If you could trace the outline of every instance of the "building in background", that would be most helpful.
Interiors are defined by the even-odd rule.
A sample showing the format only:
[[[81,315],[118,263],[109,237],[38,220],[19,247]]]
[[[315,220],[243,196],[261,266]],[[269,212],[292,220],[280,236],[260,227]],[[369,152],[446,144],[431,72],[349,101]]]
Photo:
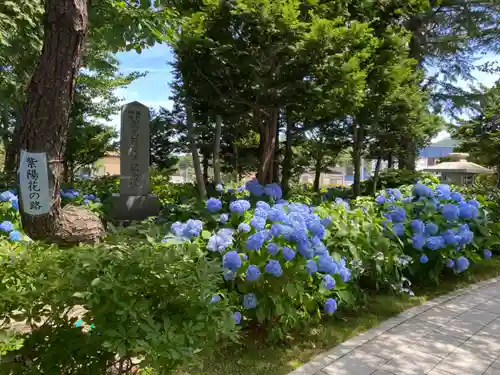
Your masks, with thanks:
[[[451,138],[446,138],[439,141],[433,143],[421,150],[416,165],[416,170],[422,170],[428,167],[434,166],[438,162],[440,158],[447,157],[453,152],[454,148],[458,145],[458,141]]]

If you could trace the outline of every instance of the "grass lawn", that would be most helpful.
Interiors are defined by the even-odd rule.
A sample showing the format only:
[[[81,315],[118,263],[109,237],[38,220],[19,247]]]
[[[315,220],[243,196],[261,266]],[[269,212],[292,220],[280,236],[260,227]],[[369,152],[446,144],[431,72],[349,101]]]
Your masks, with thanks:
[[[438,286],[414,289],[416,297],[398,297],[383,295],[375,295],[369,298],[368,306],[356,314],[346,314],[325,320],[322,324],[307,331],[294,334],[286,343],[279,345],[266,344],[265,339],[245,338],[241,345],[229,347],[218,353],[203,357],[182,370],[177,371],[176,375],[285,375],[296,368],[307,362],[315,356],[372,327],[376,327],[385,320],[405,310],[435,297],[476,282],[500,275],[500,257],[474,264],[466,274],[444,279]]]

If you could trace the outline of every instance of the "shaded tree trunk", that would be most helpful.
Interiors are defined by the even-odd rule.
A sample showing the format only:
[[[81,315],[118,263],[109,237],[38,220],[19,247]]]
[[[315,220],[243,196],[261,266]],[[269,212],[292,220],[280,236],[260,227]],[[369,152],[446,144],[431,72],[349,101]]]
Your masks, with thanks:
[[[234,179],[237,181],[241,180],[241,176],[239,162],[239,154],[238,145],[234,142],[232,143],[233,155],[233,163],[234,173],[233,171]]]
[[[320,188],[320,182],[323,163],[323,157],[324,157],[322,152],[318,152],[316,155],[315,165],[314,170],[315,175],[314,176],[313,187],[313,191],[315,192],[319,192]]]
[[[280,129],[279,122],[279,111],[278,114],[278,118],[276,128],[275,141],[274,150],[273,161],[274,159],[273,172],[273,182],[280,184],[280,158],[281,154],[279,138],[279,133]]]
[[[363,144],[364,136],[364,132],[363,125],[355,123],[353,127],[353,138],[354,142],[353,147],[353,157],[354,171],[353,192],[353,196],[356,197],[360,195],[361,184],[361,161]]]
[[[261,112],[256,113],[256,121],[258,121],[260,137],[260,143],[261,155],[257,177],[257,178],[261,184],[268,184],[273,182],[274,174],[273,168],[274,164],[274,155],[276,139],[276,133],[279,111],[277,108],[271,110],[270,118],[266,119],[262,119],[263,113]]]
[[[393,157],[392,153],[389,153],[388,158],[387,156],[388,169],[394,168],[393,167]]]
[[[208,152],[207,154],[206,152],[202,154],[202,171],[203,179],[205,186],[207,186],[209,182],[208,169],[209,171],[209,159]]]
[[[287,119],[286,128],[286,136],[284,152],[284,157],[282,169],[282,174],[281,187],[283,192],[283,196],[287,197],[289,190],[289,185],[291,176],[292,162],[293,154],[292,150],[293,138],[293,129],[295,124],[291,119]]]
[[[219,114],[216,117],[216,123],[214,139],[213,161],[214,169],[214,182],[216,185],[222,183],[221,173],[220,158],[220,146],[221,138],[222,118]]]
[[[192,107],[190,101],[187,101],[186,106],[187,123],[188,139],[190,149],[192,156],[196,179],[196,183],[199,197],[203,201],[206,197],[206,192],[205,183],[203,178],[201,166],[200,159],[195,141],[194,132],[194,123]]]
[[[379,178],[382,160],[382,158],[380,157],[378,157],[376,163],[376,165],[373,177],[373,194],[375,197],[377,190],[377,186]]]
[[[87,0],[46,0],[44,31],[44,43],[38,66],[28,87],[26,104],[24,109],[20,134],[20,149],[36,153],[45,153],[47,158],[49,192],[52,202],[49,213],[41,215],[29,215],[24,212],[24,204],[22,194],[20,201],[20,209],[23,228],[32,239],[40,240],[45,239],[59,244],[92,243],[100,240],[104,234],[104,228],[99,218],[84,209],[71,206],[61,209],[59,190],[63,170],[62,166],[69,127],[69,121],[75,90],[76,78],[88,27]]]

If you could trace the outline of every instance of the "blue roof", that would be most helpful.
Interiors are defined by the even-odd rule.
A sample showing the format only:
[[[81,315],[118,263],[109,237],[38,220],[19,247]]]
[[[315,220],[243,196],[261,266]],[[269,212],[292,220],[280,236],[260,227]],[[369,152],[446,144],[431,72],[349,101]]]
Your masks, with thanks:
[[[449,156],[449,154],[453,152],[454,148],[459,142],[451,138],[447,138],[430,145],[426,147],[420,151],[420,157],[433,158],[437,158]]]
[[[434,147],[430,146],[425,148],[420,151],[420,157],[435,158],[445,157],[452,153],[454,148],[452,147]]]

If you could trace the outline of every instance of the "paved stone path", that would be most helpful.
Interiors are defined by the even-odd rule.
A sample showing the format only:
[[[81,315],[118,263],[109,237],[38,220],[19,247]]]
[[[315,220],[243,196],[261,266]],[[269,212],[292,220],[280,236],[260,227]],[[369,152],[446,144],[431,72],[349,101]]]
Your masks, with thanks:
[[[371,329],[319,356],[287,375],[418,375],[422,374],[437,375],[500,375],[500,276],[435,299],[404,312],[382,323],[380,327]]]

